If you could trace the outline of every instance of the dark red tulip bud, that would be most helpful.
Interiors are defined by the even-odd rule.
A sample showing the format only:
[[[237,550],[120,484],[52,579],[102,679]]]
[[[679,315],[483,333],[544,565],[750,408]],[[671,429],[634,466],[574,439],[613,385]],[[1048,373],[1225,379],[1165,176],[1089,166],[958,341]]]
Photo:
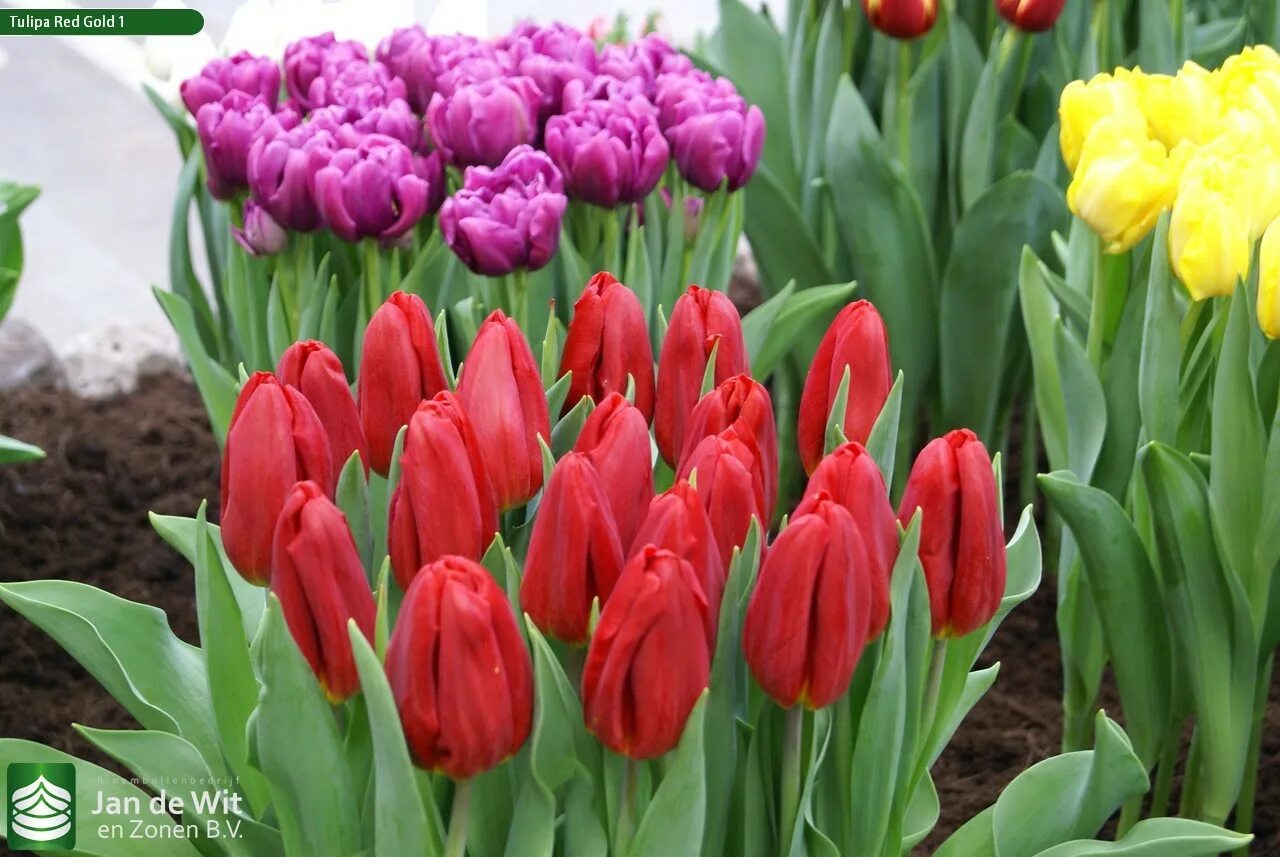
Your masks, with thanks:
[[[678,481],[664,493],[653,498],[645,518],[631,545],[629,555],[640,553],[647,544],[670,551],[689,562],[702,586],[708,605],[708,621],[707,636],[709,648],[713,650],[718,625],[720,604],[725,582],[725,569],[708,516],[696,491],[688,481]]]
[[[408,422],[422,401],[448,388],[437,346],[434,328],[428,309],[419,297],[397,291],[375,312],[366,329],[363,343],[358,386],[358,407],[365,436],[369,446],[372,469],[384,477],[388,475],[398,433]]]
[[[289,630],[331,702],[338,703],[352,696],[360,685],[348,632],[348,620],[353,619],[366,638],[372,641],[376,608],[361,559],[344,515],[315,482],[307,481],[295,484],[279,518],[274,536],[271,589],[278,596]]]
[[[538,507],[525,564],[520,593],[521,606],[540,629],[551,636],[573,645],[587,642],[593,601],[598,598],[602,606],[608,602],[623,567],[623,549],[602,482],[585,453],[570,452],[555,465]]]
[[[637,760],[663,756],[678,743],[690,713],[709,681],[710,655],[705,636],[708,605],[691,564],[671,552],[648,546],[631,558],[602,613],[586,655],[582,688],[585,721],[588,729],[610,750]]]
[[[692,482],[706,510],[720,553],[723,567],[728,570],[734,547],[743,547],[753,517],[760,519],[761,525],[765,526],[765,502],[761,466],[754,450],[754,441],[748,437],[745,442],[732,425],[715,436],[704,438],[682,464],[676,478]]]
[[[1028,32],[1042,32],[1053,27],[1064,7],[1066,0],[996,0],[996,6],[1001,16],[1021,30]]]
[[[997,611],[1005,590],[1007,557],[992,464],[985,447],[972,431],[960,428],[930,442],[916,458],[900,505],[899,518],[905,527],[918,507],[923,513],[919,552],[929,590],[933,631],[935,637],[964,636],[988,623]]]
[[[450,553],[479,561],[484,554],[498,529],[497,511],[475,433],[452,392],[443,391],[421,405],[409,423],[400,464],[400,479],[391,501],[388,525],[388,546],[393,570],[400,587],[406,591],[420,567]]]
[[[799,516],[813,511],[822,498],[829,498],[845,508],[851,515],[869,555],[872,586],[872,612],[870,638],[874,639],[883,631],[890,614],[890,579],[899,548],[899,527],[879,466],[861,444],[849,442],[821,460],[811,477],[803,498],[792,516]]]
[[[528,344],[517,323],[496,309],[482,324],[463,365],[457,395],[476,433],[498,507],[502,511],[521,505],[533,497],[542,486],[542,455],[538,437],[550,442],[549,413],[538,367]]]
[[[776,426],[770,397],[766,388],[746,374],[739,374],[720,384],[700,400],[688,418],[680,461],[691,455],[703,438],[717,434],[732,425],[744,441],[752,439],[760,466],[764,490],[765,505],[762,523],[767,524],[771,521],[777,496],[778,474],[778,447]]]
[[[240,392],[231,418],[222,457],[220,519],[222,540],[229,560],[246,580],[264,586],[270,579],[273,537],[277,519],[293,486],[299,481],[314,480],[326,494],[332,494],[335,480],[328,438],[316,412],[300,392],[279,382],[271,373],[259,372],[251,376]]]
[[[276,374],[280,381],[299,390],[315,410],[328,435],[335,473],[339,474],[353,453],[359,452],[367,475],[368,471],[369,453],[357,409],[340,360],[323,342],[309,340],[292,344],[280,358]]]
[[[785,708],[800,704],[815,710],[830,705],[846,692],[868,637],[871,612],[870,571],[866,566],[866,553],[851,515],[841,506],[829,500],[818,501],[812,512],[794,517],[774,541],[762,566],[743,624],[743,652],[749,668],[766,693]]]
[[[683,449],[688,417],[700,397],[707,363],[711,353],[718,343],[715,382],[719,384],[735,375],[748,372],[748,362],[739,315],[726,294],[691,286],[675,303],[660,353],[654,426],[657,445],[664,460],[674,468]]]
[[[838,314],[821,341],[807,375],[800,402],[797,430],[801,459],[806,471],[811,474],[823,455],[827,422],[847,366],[850,373],[846,410],[840,422],[847,440],[865,444],[890,392],[892,381],[886,328],[879,314],[870,302],[863,300],[849,305]]]
[[[449,555],[424,567],[415,577],[405,597],[387,650],[386,669],[412,757],[419,766],[461,780],[492,768],[521,749],[532,727],[533,681],[530,659],[508,600],[486,570],[472,560]]]
[[[619,393],[611,393],[588,416],[573,449],[585,454],[598,473],[611,507],[622,545],[629,546],[653,496],[652,450],[647,423],[642,413]]]
[[[648,423],[653,417],[655,391],[653,357],[645,314],[634,292],[606,272],[599,272],[591,279],[576,302],[564,345],[559,375],[572,371],[570,386],[563,408],[566,413],[586,395],[599,405],[610,393],[627,393],[629,377],[634,379],[634,401]]]
[[[863,0],[863,7],[869,20],[875,28],[892,37],[902,39],[913,39],[927,33],[932,27],[937,17],[937,0]]]

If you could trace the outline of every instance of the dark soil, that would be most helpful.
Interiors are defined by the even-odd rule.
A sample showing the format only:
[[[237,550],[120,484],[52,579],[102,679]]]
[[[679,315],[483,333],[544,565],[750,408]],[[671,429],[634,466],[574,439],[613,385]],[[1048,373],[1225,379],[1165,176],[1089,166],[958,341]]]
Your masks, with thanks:
[[[93,404],[53,390],[26,390],[0,395],[0,431],[41,445],[49,455],[43,462],[0,468],[0,581],[60,578],[86,581],[124,597],[162,607],[179,637],[195,642],[196,628],[189,566],[151,531],[146,512],[192,515],[203,498],[217,508],[216,450],[199,397],[185,380],[163,377],[152,379],[135,395]],[[931,847],[997,798],[1001,789],[1026,767],[1058,752],[1060,740],[1060,671],[1052,587],[1047,585],[1006,620],[982,660],[1003,662],[998,682],[966,720],[933,771],[943,810]],[[71,721],[109,728],[137,728],[131,718],[54,642],[7,608],[0,606],[0,736],[40,741],[114,768],[70,728]],[[1274,683],[1259,781],[1256,855],[1280,854],[1280,698]]]

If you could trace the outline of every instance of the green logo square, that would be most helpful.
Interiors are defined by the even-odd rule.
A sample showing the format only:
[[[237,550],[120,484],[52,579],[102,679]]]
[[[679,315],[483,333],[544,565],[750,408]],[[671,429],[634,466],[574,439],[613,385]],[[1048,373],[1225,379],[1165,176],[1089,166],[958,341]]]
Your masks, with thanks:
[[[11,763],[7,771],[7,838],[9,848],[15,850],[38,850],[71,849],[75,847],[75,812],[76,778],[74,765],[67,763]]]

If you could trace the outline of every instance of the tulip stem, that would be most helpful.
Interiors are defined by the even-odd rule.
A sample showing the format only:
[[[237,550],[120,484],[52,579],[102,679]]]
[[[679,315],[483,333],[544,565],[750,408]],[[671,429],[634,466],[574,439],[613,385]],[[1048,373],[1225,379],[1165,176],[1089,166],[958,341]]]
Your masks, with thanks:
[[[903,39],[897,41],[898,63],[896,82],[895,118],[898,142],[898,152],[900,163],[909,176],[911,157],[911,125],[913,109],[913,101],[910,84],[912,71],[912,46],[911,41]]]
[[[1164,743],[1157,766],[1156,777],[1149,809],[1149,817],[1164,817],[1167,813],[1172,790],[1173,778],[1181,743],[1182,725],[1181,721],[1176,721]]]
[[[784,857],[790,854],[795,828],[798,820],[801,786],[801,758],[804,708],[798,705],[787,709],[781,773],[779,853]]]
[[[926,728],[924,734],[931,735],[936,726],[937,710],[942,681],[945,674],[946,657],[948,645],[948,640],[945,636],[935,640],[931,651],[929,672],[923,701],[922,722]]]
[[[446,843],[443,857],[465,857],[470,811],[472,784],[470,779],[456,781]]]
[[[631,843],[635,821],[635,800],[636,761],[628,756],[624,760],[619,800],[619,814],[615,831],[613,854],[618,857],[625,854]]]
[[[365,288],[366,308],[367,312],[366,319],[371,319],[378,309],[383,301],[379,249],[376,239],[369,238],[363,242]]]
[[[1235,812],[1234,827],[1240,833],[1250,833],[1253,825],[1262,734],[1268,702],[1270,680],[1274,670],[1275,657],[1273,653],[1265,662],[1259,674],[1255,694],[1255,704],[1245,768]],[[1247,844],[1233,853],[1239,857],[1248,857],[1250,849]]]

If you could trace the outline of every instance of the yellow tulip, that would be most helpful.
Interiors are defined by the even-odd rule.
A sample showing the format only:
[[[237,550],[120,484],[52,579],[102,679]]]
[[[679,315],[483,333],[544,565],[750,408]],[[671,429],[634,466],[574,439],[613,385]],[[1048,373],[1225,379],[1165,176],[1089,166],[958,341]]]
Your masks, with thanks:
[[[1250,94],[1260,78],[1280,73],[1280,54],[1265,44],[1243,48],[1240,53],[1227,58],[1215,74],[1220,95],[1228,107],[1245,106],[1250,99]]]
[[[1264,232],[1260,248],[1260,264],[1257,309],[1258,325],[1269,339],[1280,339],[1280,219],[1270,224]]]
[[[1247,214],[1237,206],[1231,196],[1215,187],[1216,181],[1202,181],[1198,166],[1189,165],[1177,192],[1169,227],[1169,257],[1174,271],[1196,301],[1233,293],[1238,279],[1248,274],[1252,244]],[[1218,163],[1204,171],[1211,179],[1221,179],[1220,173],[1231,173],[1231,167]]]
[[[1076,172],[1085,143],[1095,126],[1105,118],[1122,125],[1129,133],[1146,136],[1147,121],[1141,110],[1138,89],[1134,82],[1138,75],[1119,68],[1116,76],[1103,73],[1095,76],[1089,82],[1073,81],[1062,92],[1059,105],[1060,145],[1064,161],[1070,171]]]
[[[1152,136],[1170,149],[1184,141],[1200,144],[1212,139],[1219,131],[1219,123],[1222,112],[1221,98],[1212,73],[1193,62],[1187,61],[1176,75],[1153,74],[1144,76],[1139,86],[1140,103],[1149,125]]]
[[[1125,252],[1149,233],[1163,210],[1172,204],[1177,186],[1184,147],[1179,147],[1171,157],[1160,142],[1132,133],[1123,120],[1117,121],[1113,116],[1097,123],[1085,143],[1080,155],[1077,169],[1067,192],[1069,209],[1102,237],[1106,253],[1116,254]]]
[[[1273,220],[1280,215],[1280,156],[1269,142],[1275,137],[1255,115],[1241,111],[1231,111],[1223,122],[1229,130],[1196,151],[1186,168],[1182,181],[1199,183],[1231,200],[1232,206],[1244,218],[1251,241],[1256,240]]]

